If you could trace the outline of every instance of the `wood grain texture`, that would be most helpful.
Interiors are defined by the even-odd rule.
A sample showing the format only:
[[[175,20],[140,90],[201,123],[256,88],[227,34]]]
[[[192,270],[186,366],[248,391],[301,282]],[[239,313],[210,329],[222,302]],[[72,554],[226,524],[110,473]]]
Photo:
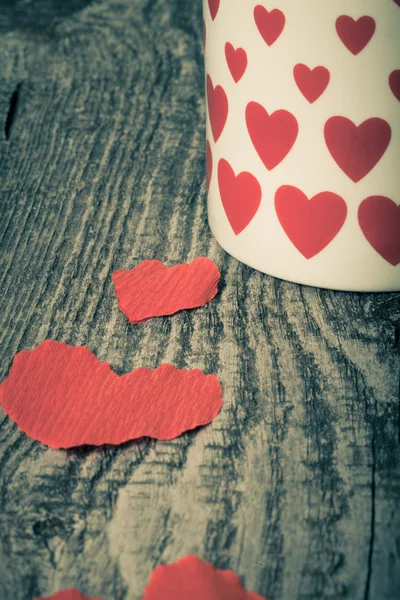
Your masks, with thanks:
[[[190,551],[241,574],[248,588],[275,600],[316,599],[397,600],[400,596],[400,478],[399,453],[400,305],[399,294],[372,295],[341,293],[303,287],[264,276],[228,257],[211,237],[206,218],[201,2],[185,0],[110,0],[62,2],[7,1],[0,20],[1,71],[0,76],[0,335],[0,378],[5,379],[15,353],[50,338],[88,346],[119,373],[172,361],[179,368],[198,368],[217,375],[223,384],[225,407],[213,425],[164,444],[146,440],[114,448],[53,451],[27,438],[0,412],[0,600],[28,600],[72,585],[106,600],[138,600],[152,569],[162,561],[172,561]],[[118,309],[111,279],[112,272],[155,257],[169,265],[207,255],[218,264],[224,279],[220,295],[208,306],[132,327]]]

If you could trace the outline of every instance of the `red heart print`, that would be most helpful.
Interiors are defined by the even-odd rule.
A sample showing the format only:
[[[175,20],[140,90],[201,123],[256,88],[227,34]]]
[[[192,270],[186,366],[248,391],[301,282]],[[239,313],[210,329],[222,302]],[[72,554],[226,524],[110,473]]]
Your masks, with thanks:
[[[388,262],[394,266],[400,264],[400,207],[395,202],[388,198],[383,196],[372,196],[365,199],[359,207],[358,216],[359,223],[364,235],[372,247]]]
[[[213,21],[216,17],[219,9],[220,4],[220,0],[208,0],[208,3],[211,16],[211,17]]]
[[[391,127],[386,121],[379,118],[371,118],[363,122],[357,127],[351,120],[341,116],[336,116],[331,118],[326,122],[324,131],[326,144],[333,158],[345,174],[356,183],[362,179],[375,167],[386,151],[391,139]]]
[[[248,61],[246,52],[244,49],[240,48],[235,49],[231,43],[227,42],[225,46],[225,54],[227,63],[232,76],[235,82],[238,83],[246,70]]]
[[[262,192],[261,187],[257,179],[250,172],[242,172],[236,176],[231,166],[225,159],[221,159],[218,164],[218,181],[221,199],[226,215],[235,235],[239,234],[247,227],[254,217],[257,212],[261,202]]]
[[[375,31],[376,26],[375,21],[372,17],[367,16],[363,16],[356,20],[351,17],[346,15],[342,15],[336,19],[336,30],[341,40],[346,47],[353,55],[357,55],[364,49],[371,39]]]
[[[298,124],[296,118],[289,112],[285,110],[278,110],[269,115],[262,105],[255,102],[250,102],[246,108],[246,121],[249,134],[255,148],[259,156],[267,169],[271,170],[277,166],[287,155],[295,143],[298,133]]]
[[[322,66],[318,66],[311,70],[309,67],[303,64],[297,64],[294,68],[294,77],[297,85],[302,94],[310,103],[314,103],[323,93],[326,89],[330,80],[330,74],[327,68]]]
[[[210,122],[214,140],[216,143],[222,133],[228,116],[228,100],[224,89],[219,85],[214,88],[210,75],[207,75],[207,98]]]
[[[265,42],[270,46],[274,44],[281,34],[285,25],[285,15],[278,9],[274,9],[269,12],[263,5],[257,5],[254,10],[254,18],[258,29]]]
[[[309,200],[301,190],[293,186],[285,185],[279,188],[275,195],[275,207],[278,218],[285,232],[293,244],[305,258],[309,259],[318,254],[331,243],[343,226],[347,215],[347,207],[345,201],[338,195],[327,191],[319,193]]]
[[[207,188],[207,192],[208,192],[211,180],[212,174],[213,164],[213,160],[211,148],[209,141],[207,139],[206,144],[206,174]]]
[[[389,80],[389,84],[392,91],[395,97],[400,101],[400,70],[394,70],[390,75]]]

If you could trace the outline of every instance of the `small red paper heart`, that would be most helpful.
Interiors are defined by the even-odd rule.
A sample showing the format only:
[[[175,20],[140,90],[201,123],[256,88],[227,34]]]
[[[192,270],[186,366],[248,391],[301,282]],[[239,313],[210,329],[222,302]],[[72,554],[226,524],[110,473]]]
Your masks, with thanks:
[[[356,126],[350,119],[340,116],[331,117],[326,123],[324,130],[326,145],[336,163],[349,178],[356,183],[365,177],[378,163],[386,151],[391,139],[391,127],[386,121],[379,118],[371,118]]]
[[[392,91],[396,99],[400,101],[400,70],[394,70],[390,75],[389,80],[389,84]]]
[[[309,259],[321,252],[336,236],[342,228],[347,216],[347,207],[345,201],[339,196],[331,192],[321,192],[309,200],[301,190],[293,186],[285,185],[279,188],[275,195],[275,207],[278,218],[289,239],[305,258]]]
[[[340,39],[346,47],[353,55],[357,55],[364,49],[371,39],[375,31],[376,26],[375,21],[371,16],[363,16],[356,20],[351,17],[346,15],[342,15],[336,19],[336,30]]]
[[[269,115],[262,105],[255,102],[250,102],[246,108],[246,121],[249,134],[257,153],[268,170],[275,168],[287,155],[295,143],[298,133],[298,124],[296,118],[289,112],[285,110],[278,110]]]
[[[330,80],[330,74],[327,68],[323,66],[318,66],[311,70],[309,67],[303,64],[297,64],[294,68],[294,78],[299,89],[304,96],[310,103],[314,103],[323,93],[326,89]]]
[[[216,569],[212,564],[190,555],[182,558],[175,563],[159,565],[153,572],[144,593],[143,600],[265,600],[255,592],[247,592],[243,587],[239,578],[233,571]]]
[[[101,600],[101,598],[89,598],[79,591],[75,589],[68,589],[61,591],[57,592],[49,596],[36,598],[36,600]]]
[[[214,140],[216,143],[222,133],[225,126],[228,115],[228,99],[223,88],[219,85],[214,88],[210,75],[207,75],[207,99],[210,122]]]
[[[364,235],[372,247],[388,262],[394,266],[400,264],[400,207],[395,202],[388,198],[383,196],[372,196],[365,199],[361,204],[359,208],[358,215],[359,223]]]
[[[254,18],[258,29],[265,42],[270,46],[274,44],[281,34],[285,25],[285,15],[278,9],[273,9],[272,11],[268,11],[263,5],[257,5],[254,10]]]
[[[207,192],[208,192],[211,180],[212,174],[213,164],[213,160],[211,148],[209,141],[207,139],[206,144],[206,174],[207,188]]]
[[[253,175],[248,172],[242,172],[236,176],[230,164],[226,160],[221,159],[218,164],[218,181],[221,199],[226,215],[233,230],[236,236],[240,233],[247,227],[254,217],[257,212],[261,202],[262,192],[261,187],[258,181]]]
[[[235,82],[238,83],[242,77],[246,70],[248,61],[246,52],[243,48],[239,48],[235,49],[231,43],[227,42],[225,46],[225,54],[227,63],[232,76]]]
[[[208,3],[211,16],[211,17],[213,21],[216,17],[219,9],[220,4],[220,0],[208,0]]]

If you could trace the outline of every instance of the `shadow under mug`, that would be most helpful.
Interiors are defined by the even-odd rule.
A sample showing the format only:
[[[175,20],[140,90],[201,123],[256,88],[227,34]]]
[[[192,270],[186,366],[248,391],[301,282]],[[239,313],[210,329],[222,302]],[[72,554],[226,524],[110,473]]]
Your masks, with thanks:
[[[285,0],[204,0],[204,18],[207,112],[207,176],[209,222],[216,239],[227,252],[241,261],[265,273],[294,282],[333,289],[359,291],[400,291],[400,0],[357,0],[351,3],[346,0],[332,2]]]

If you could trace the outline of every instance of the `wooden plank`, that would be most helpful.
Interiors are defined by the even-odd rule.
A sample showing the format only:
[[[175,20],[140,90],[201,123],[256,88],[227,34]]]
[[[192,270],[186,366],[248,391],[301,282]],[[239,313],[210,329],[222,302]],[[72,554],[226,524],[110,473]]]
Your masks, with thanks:
[[[204,120],[201,5],[181,0],[112,0],[72,3],[68,15],[59,3],[41,0],[39,14],[25,3],[6,10],[0,23],[2,67],[0,91],[0,118],[4,132],[13,93],[21,83],[11,126],[0,144],[0,298],[0,378],[5,378],[15,353],[51,337],[75,344],[88,344],[101,360],[107,360],[119,374],[141,365],[154,367],[163,362],[217,373],[224,386],[225,409],[211,426],[168,443],[140,442],[119,447],[58,452],[30,440],[1,412],[0,453],[0,600],[27,600],[71,585],[107,600],[138,600],[154,566],[193,551],[219,566],[234,568],[251,588],[273,600],[340,598],[398,600],[400,587],[400,539],[399,396],[400,296],[338,293],[297,286],[262,275],[229,258],[214,241],[207,227],[204,172]],[[155,257],[172,264],[207,254],[222,268],[222,294],[207,307],[132,327],[117,308],[110,276],[113,270]]]

